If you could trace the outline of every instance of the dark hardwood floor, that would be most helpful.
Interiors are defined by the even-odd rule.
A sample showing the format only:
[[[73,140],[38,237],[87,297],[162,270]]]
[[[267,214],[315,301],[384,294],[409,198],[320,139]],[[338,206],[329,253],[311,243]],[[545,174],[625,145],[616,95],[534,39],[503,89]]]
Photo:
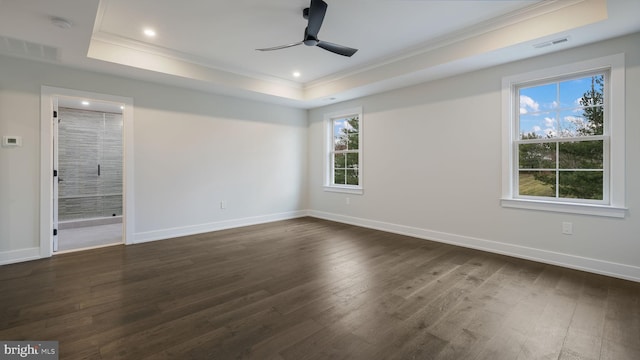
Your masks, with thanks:
[[[115,246],[0,267],[0,340],[59,340],[62,359],[394,359],[640,359],[640,284],[533,262],[311,218],[298,219],[130,246]]]

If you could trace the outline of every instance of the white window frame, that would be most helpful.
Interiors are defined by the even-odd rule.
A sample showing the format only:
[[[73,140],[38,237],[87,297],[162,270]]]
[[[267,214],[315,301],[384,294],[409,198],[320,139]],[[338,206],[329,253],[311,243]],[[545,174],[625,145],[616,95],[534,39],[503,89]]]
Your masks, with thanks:
[[[617,54],[599,58],[506,77],[502,81],[502,140],[502,189],[501,206],[506,207],[622,218],[626,217],[625,194],[625,73],[624,54]],[[604,170],[605,176],[603,188],[604,192],[604,200],[600,202],[560,199],[537,199],[533,197],[517,197],[517,146],[516,142],[519,138],[519,131],[517,122],[519,105],[518,88],[525,84],[541,83],[545,81],[560,81],[582,73],[589,73],[598,71],[608,72],[608,84],[604,84],[609,92],[605,94],[605,113],[604,136],[606,148]]]
[[[354,194],[363,194],[363,112],[362,107],[357,107],[346,109],[335,112],[324,114],[325,141],[324,172],[324,191]],[[334,144],[333,143],[333,121],[337,119],[349,118],[357,116],[359,120],[359,129],[358,133],[359,141],[358,157],[359,161],[358,166],[358,175],[359,185],[334,184],[333,179],[334,173],[332,156]]]

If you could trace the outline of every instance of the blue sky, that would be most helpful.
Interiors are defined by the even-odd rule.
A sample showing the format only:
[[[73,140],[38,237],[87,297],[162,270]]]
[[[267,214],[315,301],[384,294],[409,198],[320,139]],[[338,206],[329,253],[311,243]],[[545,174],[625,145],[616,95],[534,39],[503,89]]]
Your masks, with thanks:
[[[592,76],[588,76],[572,80],[530,87],[520,88],[520,134],[533,132],[544,137],[548,135],[553,137],[562,136],[571,136],[579,123],[586,121],[582,116],[583,112],[579,101],[584,93],[590,90]]]

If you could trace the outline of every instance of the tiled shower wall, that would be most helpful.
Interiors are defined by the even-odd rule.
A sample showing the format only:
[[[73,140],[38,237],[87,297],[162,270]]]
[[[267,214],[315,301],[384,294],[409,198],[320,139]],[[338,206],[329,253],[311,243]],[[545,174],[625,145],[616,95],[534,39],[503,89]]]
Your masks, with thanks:
[[[58,154],[59,185],[58,208],[60,221],[117,216],[122,215],[122,115],[59,107]]]

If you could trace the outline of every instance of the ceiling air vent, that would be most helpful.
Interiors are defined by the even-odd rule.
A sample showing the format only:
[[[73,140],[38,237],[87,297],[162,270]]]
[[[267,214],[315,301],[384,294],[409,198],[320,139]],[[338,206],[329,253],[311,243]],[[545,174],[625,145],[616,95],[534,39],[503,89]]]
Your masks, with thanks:
[[[42,60],[54,61],[58,61],[58,49],[50,46],[13,38],[0,36],[0,53],[7,55],[14,56],[25,57]]]
[[[533,45],[534,48],[542,48],[567,42],[569,41],[568,37],[562,37],[564,38],[560,38]]]

